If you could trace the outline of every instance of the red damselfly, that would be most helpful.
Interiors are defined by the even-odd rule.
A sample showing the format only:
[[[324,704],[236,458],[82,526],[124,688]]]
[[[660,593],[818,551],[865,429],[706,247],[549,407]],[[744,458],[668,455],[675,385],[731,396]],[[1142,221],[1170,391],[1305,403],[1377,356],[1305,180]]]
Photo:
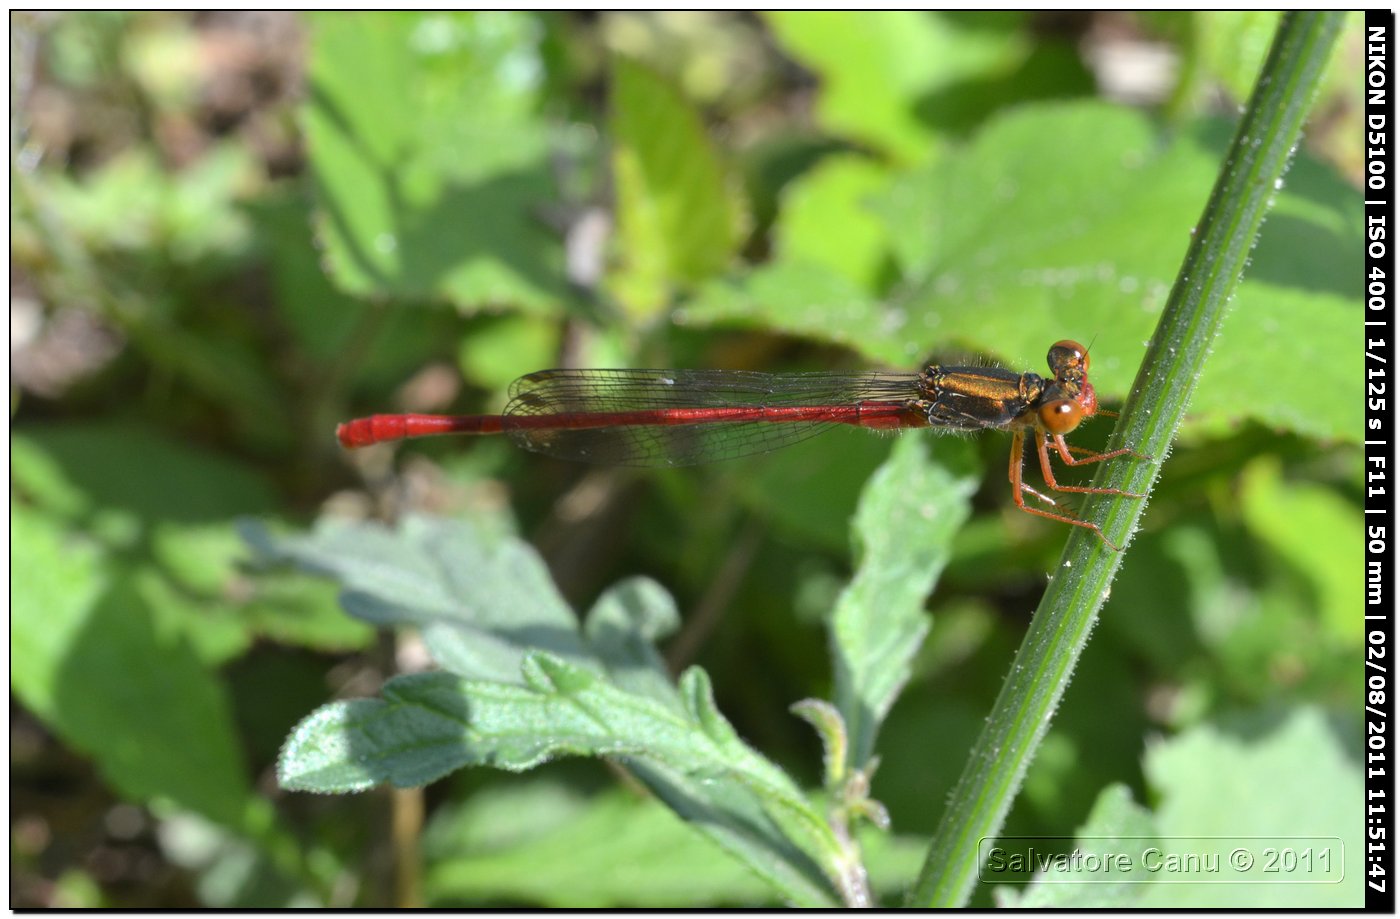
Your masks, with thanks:
[[[1100,411],[1089,372],[1088,350],[1073,340],[1054,343],[1046,356],[1053,377],[989,367],[929,365],[919,372],[771,373],[745,371],[557,369],[528,374],[511,385],[507,407],[498,415],[389,414],[357,419],[339,426],[336,433],[343,447],[356,448],[393,440],[451,434],[506,434],[526,449],[562,459],[625,466],[684,466],[766,452],[803,440],[836,424],[878,430],[929,427],[968,432],[995,428],[1013,432],[1009,475],[1015,504],[1026,512],[1092,530],[1113,550],[1097,524],[1082,519],[1023,480],[1025,438],[1033,439],[1046,486],[1060,492],[1143,497],[1123,490],[1058,484],[1049,459],[1052,448],[1068,466],[1081,466],[1126,455],[1141,456],[1126,448],[1097,453],[1069,446],[1064,437]],[[1027,493],[1055,510],[1026,505]]]

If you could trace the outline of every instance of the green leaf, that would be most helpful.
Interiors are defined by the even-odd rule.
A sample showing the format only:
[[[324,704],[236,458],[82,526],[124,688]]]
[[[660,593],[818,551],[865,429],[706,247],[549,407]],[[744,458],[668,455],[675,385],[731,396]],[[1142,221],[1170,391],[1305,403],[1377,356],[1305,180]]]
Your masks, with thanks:
[[[792,182],[785,191],[782,208],[773,229],[774,250],[781,261],[811,261],[836,271],[863,291],[876,294],[889,271],[891,254],[885,225],[868,201],[871,196],[886,189],[889,182],[889,168],[870,159],[854,155],[830,155],[815,167]]]
[[[816,108],[819,121],[828,131],[874,147],[906,163],[922,159],[940,136],[920,111],[925,102],[969,80],[1013,69],[1025,54],[1029,43],[1017,33],[1018,14],[933,14],[916,11],[789,11],[764,14],[780,45],[798,61],[815,72],[823,84]]]
[[[1284,482],[1279,462],[1275,458],[1263,457],[1249,465],[1240,490],[1245,521],[1255,538],[1269,546],[1310,583],[1313,595],[1309,605],[1340,647],[1358,647],[1361,642],[1366,623],[1354,612],[1364,606],[1362,581],[1356,577],[1357,560],[1364,554],[1362,511],[1326,487],[1304,481]]]
[[[539,218],[537,208],[558,197],[547,161],[551,129],[537,114],[544,73],[538,50],[541,30],[534,15],[517,12],[395,12],[319,15],[312,19],[311,94],[303,116],[310,160],[319,193],[318,225],[331,273],[345,289],[360,294],[447,298],[463,311],[508,307],[538,311],[557,311],[568,299],[561,245]]]
[[[1115,880],[1098,883],[1083,883],[1083,877],[1055,868],[1038,876],[1022,890],[1007,887],[997,888],[996,897],[1000,908],[1027,910],[1048,908],[1069,909],[1129,908],[1138,905],[1147,884],[1155,879],[1136,858],[1131,871],[1113,876]],[[1150,845],[1157,835],[1153,813],[1133,801],[1131,792],[1125,785],[1115,784],[1103,789],[1086,821],[1077,831],[1074,846],[1076,850],[1099,853],[1135,853]]]
[[[900,310],[883,308],[869,293],[836,269],[819,262],[796,258],[768,263],[740,275],[718,279],[701,287],[696,296],[674,312],[675,321],[682,325],[705,326],[709,325],[740,326],[796,335],[839,344],[874,357],[878,348],[891,346],[884,335],[907,326],[908,314]],[[906,351],[901,347],[901,360],[911,363],[919,356],[916,343]]]
[[[12,438],[12,477],[15,493],[59,522],[65,536],[101,545],[105,559],[131,575],[145,602],[164,611],[184,631],[200,658],[213,665],[243,652],[251,638],[251,625],[230,598],[240,548],[228,536],[228,520],[235,513],[267,510],[273,505],[267,480],[244,465],[173,440],[143,426],[109,423],[30,426]]]
[[[169,801],[230,827],[243,828],[253,801],[229,705],[222,689],[185,638],[184,625],[169,609],[149,603],[147,576],[107,559],[92,541],[66,532],[51,519],[16,503],[11,510],[12,564],[26,573],[25,590],[17,595],[11,621],[12,686],[18,698],[73,748],[93,758],[107,780],[124,795],[138,801]]]
[[[888,302],[878,302],[845,284],[823,291],[820,281],[807,284],[800,294],[773,300],[774,288],[804,269],[776,263],[740,285],[710,289],[686,310],[689,321],[741,320],[845,344],[884,364],[909,365],[933,351],[956,345],[999,355],[1018,368],[1039,368],[1048,344],[1070,335],[1095,340],[1095,383],[1103,392],[1123,391],[1136,355],[1152,325],[1209,184],[1213,166],[1210,156],[1184,141],[1163,149],[1157,132],[1145,116],[1095,103],[1031,105],[994,119],[964,147],[895,180],[880,198],[906,289]]]
[[[970,514],[970,500],[979,483],[971,450],[962,441],[944,445],[962,449],[941,451],[942,464],[929,463],[927,442],[921,438],[904,437],[865,488],[853,527],[860,567],[838,601],[830,622],[832,652],[835,660],[835,699],[849,733],[848,769],[862,769],[872,755],[877,730],[909,676],[909,666],[930,626],[923,604],[951,554],[952,539]]]
[[[360,791],[385,781],[401,788],[425,784],[469,764],[522,772],[560,755],[625,756],[656,765],[700,783],[730,780],[750,794],[809,854],[834,851],[830,831],[784,774],[746,748],[714,708],[704,676],[693,669],[682,683],[685,713],[615,688],[595,672],[568,664],[561,659],[538,651],[527,655],[522,668],[524,685],[465,680],[443,672],[399,677],[384,685],[383,700],[358,700],[329,704],[308,717],[294,730],[279,759],[279,783],[290,789],[324,792]]]
[[[1267,62],[1222,165],[1109,446],[1128,444],[1153,460],[1100,464],[1092,487],[1148,494],[1179,426],[1230,299],[1243,273],[1274,193],[1294,150],[1342,20],[1340,14],[1290,12],[1283,18]],[[948,804],[910,902],[924,905],[961,905],[975,884],[975,841],[998,832],[1107,597],[1123,553],[1109,551],[1096,534],[1125,545],[1144,510],[1140,501],[1124,499],[1104,502],[1101,535],[1077,528],[1065,546],[1058,572],[1043,597],[990,716]]]
[[[1195,47],[1191,52],[1200,56],[1202,64],[1220,80],[1238,101],[1247,98],[1263,62],[1279,20],[1280,12],[1271,10],[1199,11],[1189,14],[1194,22],[1192,31]]]
[[[1362,320],[1361,298],[1246,282],[1241,285],[1219,335],[1215,359],[1203,369],[1197,394],[1192,398],[1189,433],[1201,436],[1224,436],[1238,430],[1242,418],[1252,418],[1277,430],[1291,431],[1311,438],[1359,444],[1364,436],[1363,403],[1360,388],[1364,375],[1364,351],[1355,347],[1357,326]],[[1307,386],[1288,387],[1286,396],[1276,382],[1279,367],[1308,367],[1311,380]],[[1337,398],[1343,392],[1356,392],[1356,398]],[[1356,276],[1363,274],[1358,263]]]
[[[240,616],[259,634],[279,643],[335,653],[366,649],[374,643],[375,631],[371,626],[346,616],[337,601],[337,592],[332,585],[307,579],[290,573],[264,572],[251,582],[253,595],[239,610]]]
[[[263,197],[253,204],[257,237],[269,263],[279,317],[294,338],[296,346],[330,374],[345,374],[357,389],[383,394],[421,369],[427,356],[451,353],[445,346],[460,333],[460,318],[446,312],[417,309],[387,310],[342,291],[325,272],[325,254],[315,246],[305,196],[288,193]],[[334,419],[324,419],[328,429]]]
[[[802,254],[705,287],[681,314],[688,324],[737,323],[798,334],[851,347],[882,364],[911,367],[931,353],[961,346],[997,356],[1016,369],[1040,370],[1048,344],[1066,337],[1093,343],[1095,385],[1102,398],[1126,393],[1210,187],[1221,145],[1214,131],[1198,131],[1166,140],[1146,115],[1097,103],[1028,105],[991,120],[966,146],[894,179],[877,198],[904,282],[888,300],[876,299],[832,266]],[[1361,248],[1355,234],[1360,194],[1306,162],[1277,196],[1280,212],[1263,227],[1255,266],[1242,284],[1193,403],[1191,421],[1211,433],[1246,416],[1311,435],[1355,442],[1361,437],[1360,400],[1336,402],[1329,394],[1356,387],[1362,356],[1352,345],[1360,311]],[[1280,366],[1310,367],[1317,380],[1303,392],[1274,384]]]
[[[1106,627],[1130,641],[1133,654],[1144,656],[1160,674],[1191,672],[1190,688],[1179,694],[1166,721],[1185,726],[1201,719],[1200,705],[1216,694],[1260,702],[1298,692],[1301,685],[1318,686],[1360,678],[1352,650],[1360,640],[1361,624],[1354,615],[1338,616],[1337,600],[1351,592],[1356,600],[1342,609],[1354,610],[1361,604],[1360,588],[1337,574],[1350,569],[1362,551],[1330,553],[1330,546],[1345,547],[1351,532],[1361,533],[1360,512],[1321,487],[1300,482],[1291,488],[1278,481],[1265,460],[1248,465],[1241,484],[1231,486],[1241,497],[1241,526],[1220,530],[1219,522],[1203,511],[1176,519],[1173,526],[1134,542],[1134,561],[1114,585],[1114,608],[1133,611],[1131,615],[1110,617]],[[1297,549],[1305,540],[1311,548],[1307,566],[1300,566]],[[1335,529],[1350,513],[1355,518],[1347,533]],[[1297,509],[1297,521],[1281,513]]]
[[[246,537],[264,559],[290,561],[341,580],[346,607],[370,622],[421,625],[434,658],[472,679],[444,673],[403,677],[386,684],[383,699],[346,701],[323,707],[300,723],[278,761],[283,786],[318,791],[356,791],[386,781],[402,786],[423,784],[468,764],[522,771],[557,755],[616,756],[676,812],[798,904],[830,905],[834,898],[821,866],[831,864],[838,847],[828,827],[784,773],[745,745],[716,708],[704,673],[692,669],[675,689],[665,683],[660,660],[644,641],[674,627],[674,603],[649,581],[627,581],[605,594],[589,617],[586,642],[571,611],[557,595],[537,555],[524,543],[474,524],[411,518],[396,532],[372,525],[323,525],[309,537],[277,538],[255,524],[245,526]]]
[[[599,598],[585,618],[584,633],[590,647],[605,665],[613,682],[622,689],[680,708],[680,700],[664,661],[656,649],[655,642],[673,633],[680,626],[680,615],[670,594],[652,580],[638,577],[626,580],[609,588]]]
[[[842,557],[850,551],[850,521],[867,482],[890,452],[896,439],[849,428],[827,432],[754,461],[736,483],[744,504],[770,522],[775,533],[788,543],[816,548]],[[923,432],[905,432],[908,436],[925,437]]]
[[[272,489],[266,478],[247,466],[211,452],[194,448],[142,425],[104,422],[100,423],[20,427],[12,441],[15,485],[42,507],[73,521],[87,520],[97,513],[125,512],[143,521],[165,524],[217,521],[239,512],[260,512],[273,508]]]
[[[489,534],[484,527],[410,516],[398,531],[370,523],[356,524],[322,521],[310,536],[275,537],[257,522],[243,522],[244,537],[265,560],[292,562],[309,571],[337,578],[344,588],[342,604],[353,616],[375,625],[415,625],[421,627],[430,652],[441,665],[463,676],[520,683],[522,661],[528,649],[541,648],[586,666],[598,666],[578,633],[577,618],[559,594],[537,554],[522,542]]]
[[[489,389],[504,391],[511,382],[521,375],[522,368],[548,367],[558,359],[560,347],[560,330],[558,324],[538,317],[518,314],[497,316],[484,316],[474,320],[468,333],[461,340],[457,355],[458,364],[466,380]]]
[[[785,825],[770,803],[737,776],[698,775],[651,759],[631,759],[629,769],[663,802],[690,825],[774,887],[784,899],[795,905],[830,908],[838,903],[828,876],[821,867],[832,862],[834,842],[828,841],[825,857],[813,858]],[[803,816],[801,822],[810,825],[810,817]]]
[[[550,908],[748,906],[776,904],[770,885],[691,831],[660,803],[615,789],[584,801],[554,783],[535,781],[523,787],[493,787],[473,796],[466,804],[435,815],[424,839],[430,867],[424,886],[437,906],[506,900],[536,904]],[[496,828],[523,826],[523,830],[504,836]]]
[[[1353,726],[1337,724],[1315,707],[1249,714],[1202,726],[1149,749],[1145,766],[1148,782],[1157,800],[1156,821],[1161,837],[1288,837],[1303,838],[1338,837],[1344,847],[1343,880],[1339,883],[1291,884],[1156,884],[1146,889],[1138,905],[1147,908],[1355,908],[1363,902],[1364,843],[1361,822],[1353,818],[1363,798],[1361,769],[1353,754],[1361,742]]]
[[[610,131],[613,143],[613,161],[621,266],[609,280],[616,295],[635,314],[648,317],[667,307],[671,291],[698,283],[726,267],[738,243],[739,213],[717,157],[696,111],[665,80],[638,64],[621,57],[614,59],[612,71]]]
[[[504,901],[562,908],[755,906],[778,905],[771,888],[752,872],[699,838],[656,801],[616,790],[587,797],[559,782],[537,778],[493,784],[459,805],[448,804],[436,811],[425,833],[424,846],[428,868],[425,885],[431,904],[442,907]],[[921,853],[919,840],[872,832],[860,835],[877,890],[898,893],[916,870]]]

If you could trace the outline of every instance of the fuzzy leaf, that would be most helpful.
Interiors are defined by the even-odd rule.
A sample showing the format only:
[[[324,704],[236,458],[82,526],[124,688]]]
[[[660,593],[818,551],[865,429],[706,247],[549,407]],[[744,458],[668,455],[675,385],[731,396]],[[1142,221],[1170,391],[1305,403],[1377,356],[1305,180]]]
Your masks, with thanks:
[[[929,462],[927,441],[921,438],[904,437],[863,492],[854,527],[861,561],[857,573],[838,601],[830,626],[832,648],[836,663],[835,696],[849,735],[848,768],[861,769],[874,752],[875,734],[909,675],[909,664],[927,632],[931,620],[924,611],[924,602],[950,556],[952,539],[970,514],[970,500],[979,483],[972,454],[964,442],[948,440],[940,444],[941,465]]]
[[[768,881],[787,900],[804,905],[832,905],[833,894],[824,872],[839,848],[823,819],[784,772],[747,746],[716,708],[705,673],[693,668],[673,687],[651,641],[675,628],[674,602],[658,585],[636,578],[604,593],[590,614],[584,635],[530,547],[478,524],[410,518],[397,531],[370,524],[324,524],[308,537],[279,538],[253,523],[245,526],[246,537],[264,559],[289,561],[336,578],[345,586],[344,603],[359,616],[379,623],[421,626],[433,656],[456,672],[407,675],[386,683],[382,698],[333,702],[304,719],[289,738],[278,765],[284,787],[323,792],[357,791],[385,782],[404,787],[423,785],[467,765],[522,771],[562,755],[617,757],[681,817]]]

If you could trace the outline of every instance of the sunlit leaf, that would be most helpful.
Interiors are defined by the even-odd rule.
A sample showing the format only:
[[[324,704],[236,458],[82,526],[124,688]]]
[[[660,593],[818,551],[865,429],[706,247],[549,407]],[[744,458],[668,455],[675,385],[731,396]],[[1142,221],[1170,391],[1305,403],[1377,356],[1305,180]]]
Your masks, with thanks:
[[[699,117],[682,96],[662,78],[640,65],[619,57],[612,64],[611,126],[621,264],[609,282],[623,303],[640,315],[653,315],[667,305],[672,290],[704,280],[725,267],[738,243],[739,221],[716,153],[709,141]]]
[[[367,524],[325,524],[309,537],[277,537],[250,522],[244,534],[263,559],[292,561],[342,582],[346,608],[372,622],[422,627],[429,650],[450,672],[402,676],[387,683],[380,698],[333,702],[312,713],[297,726],[279,758],[279,778],[284,787],[321,792],[358,791],[384,782],[403,787],[425,784],[468,765],[524,771],[560,755],[622,757],[636,776],[693,827],[745,862],[794,903],[830,904],[832,895],[820,866],[831,863],[836,847],[829,828],[785,773],[745,745],[716,707],[705,672],[692,668],[671,688],[650,641],[675,625],[674,604],[654,583],[629,581],[608,592],[590,614],[586,635],[553,587],[538,556],[525,543],[482,525],[410,517],[398,531]]]
[[[551,127],[536,113],[544,77],[538,51],[539,23],[530,13],[486,12],[344,13],[315,17],[311,24],[310,101],[303,117],[319,195],[318,225],[330,269],[342,287],[355,293],[446,298],[465,311],[507,307],[544,311],[558,309],[568,297],[560,243],[537,210],[558,195],[547,163]]]
[[[872,145],[906,162],[922,159],[938,137],[937,129],[921,115],[927,101],[968,81],[1013,68],[1025,52],[1026,40],[1017,31],[1017,14],[945,14],[916,11],[791,11],[767,13],[765,17],[786,50],[823,80],[816,111],[826,130]]]
[[[913,366],[935,351],[970,349],[995,355],[1013,368],[1043,372],[1047,346],[1068,336],[1092,345],[1094,385],[1110,400],[1127,392],[1218,166],[1213,130],[1167,140],[1140,114],[1095,103],[1028,106],[992,120],[968,145],[895,179],[883,197],[891,243],[906,281],[887,300],[872,297],[820,262],[782,260],[708,286],[681,314],[690,323],[720,322],[774,328],[852,347],[881,365]],[[1361,400],[1334,400],[1325,394],[1356,389],[1362,355],[1351,344],[1359,314],[1360,247],[1342,226],[1360,196],[1300,164],[1296,198],[1289,184],[1279,193],[1281,217],[1263,227],[1256,278],[1246,277],[1192,405],[1192,419],[1218,428],[1223,419],[1248,416],[1314,436],[1359,439]],[[1274,384],[1278,367],[1310,367],[1314,375],[1306,393]],[[1300,273],[1288,265],[1294,256],[1315,265],[1352,266],[1345,275],[1334,269]],[[1296,285],[1280,292],[1275,278]]]

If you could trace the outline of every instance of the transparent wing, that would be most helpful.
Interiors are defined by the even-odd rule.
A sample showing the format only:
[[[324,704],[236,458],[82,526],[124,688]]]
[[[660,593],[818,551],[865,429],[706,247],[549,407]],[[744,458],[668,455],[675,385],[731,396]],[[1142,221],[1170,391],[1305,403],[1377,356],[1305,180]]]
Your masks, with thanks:
[[[834,425],[891,426],[860,423],[856,408],[882,402],[901,409],[919,396],[919,375],[906,372],[812,373],[773,374],[744,371],[688,370],[548,370],[522,377],[512,385],[503,421],[503,430],[525,449],[563,459],[622,466],[686,466],[767,452],[804,440]]]

